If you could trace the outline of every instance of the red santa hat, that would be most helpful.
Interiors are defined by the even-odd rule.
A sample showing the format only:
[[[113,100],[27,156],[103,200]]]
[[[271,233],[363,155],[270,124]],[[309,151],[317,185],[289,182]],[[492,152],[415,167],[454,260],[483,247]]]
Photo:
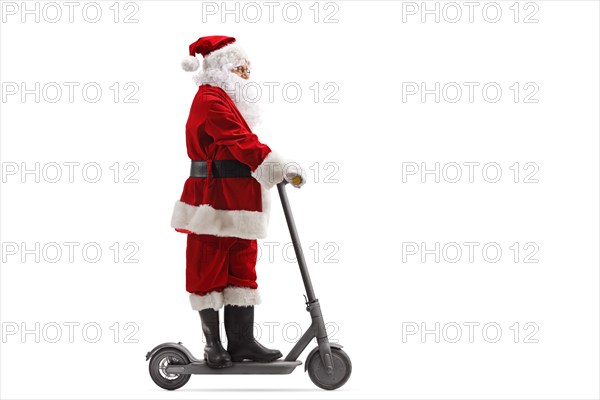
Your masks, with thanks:
[[[236,39],[232,37],[224,36],[207,36],[201,38],[189,45],[189,56],[185,57],[182,61],[181,65],[184,70],[189,72],[196,71],[199,67],[200,63],[198,59],[195,55],[200,53],[203,57],[203,70],[220,69],[231,64],[231,67],[236,67],[248,61],[248,57],[241,47],[235,43]]]

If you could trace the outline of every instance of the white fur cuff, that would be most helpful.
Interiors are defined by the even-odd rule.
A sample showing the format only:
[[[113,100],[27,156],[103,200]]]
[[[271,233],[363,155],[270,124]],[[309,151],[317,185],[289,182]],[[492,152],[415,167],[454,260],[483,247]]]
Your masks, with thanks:
[[[258,289],[254,289],[245,287],[239,287],[229,286],[224,289],[224,305],[245,306],[252,306],[257,305],[261,303],[261,298]]]
[[[295,172],[302,169],[299,165],[284,158],[275,151],[271,151],[262,162],[251,174],[255,179],[261,183],[265,188],[270,189],[277,184],[283,181],[285,176],[290,172]]]
[[[190,293],[189,297],[192,309],[198,311],[210,308],[212,308],[217,311],[224,306],[224,294],[221,292],[213,291],[202,296]]]

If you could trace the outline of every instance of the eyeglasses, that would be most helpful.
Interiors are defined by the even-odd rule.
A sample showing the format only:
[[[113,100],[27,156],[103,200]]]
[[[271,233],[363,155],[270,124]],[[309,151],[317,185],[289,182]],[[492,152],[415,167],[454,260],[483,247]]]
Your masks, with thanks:
[[[240,66],[233,68],[233,71],[240,72],[238,73],[245,74],[250,74],[251,72],[250,68],[246,66]]]

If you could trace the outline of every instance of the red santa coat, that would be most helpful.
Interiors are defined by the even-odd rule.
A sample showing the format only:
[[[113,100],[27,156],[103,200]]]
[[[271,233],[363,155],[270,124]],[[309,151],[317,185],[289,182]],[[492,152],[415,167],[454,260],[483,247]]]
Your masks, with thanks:
[[[213,178],[210,173],[208,178],[187,178],[180,200],[176,202],[172,215],[171,226],[180,232],[255,239],[266,237],[270,210],[270,188],[282,180],[286,161],[259,140],[257,136],[253,133],[229,95],[219,87],[204,84],[200,86],[192,104],[186,127],[186,140],[188,156],[192,160],[207,160],[209,164],[214,160],[224,160],[235,159],[249,166],[252,172],[252,177],[229,178]]]

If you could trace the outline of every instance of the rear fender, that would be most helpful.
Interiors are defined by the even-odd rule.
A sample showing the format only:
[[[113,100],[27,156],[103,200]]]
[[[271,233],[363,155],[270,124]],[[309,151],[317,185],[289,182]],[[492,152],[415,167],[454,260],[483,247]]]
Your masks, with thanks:
[[[198,361],[187,348],[183,346],[181,342],[176,343],[174,342],[167,342],[157,346],[150,351],[146,355],[146,362],[155,354],[159,351],[165,349],[175,349],[180,351],[184,353],[188,358],[191,362]]]

